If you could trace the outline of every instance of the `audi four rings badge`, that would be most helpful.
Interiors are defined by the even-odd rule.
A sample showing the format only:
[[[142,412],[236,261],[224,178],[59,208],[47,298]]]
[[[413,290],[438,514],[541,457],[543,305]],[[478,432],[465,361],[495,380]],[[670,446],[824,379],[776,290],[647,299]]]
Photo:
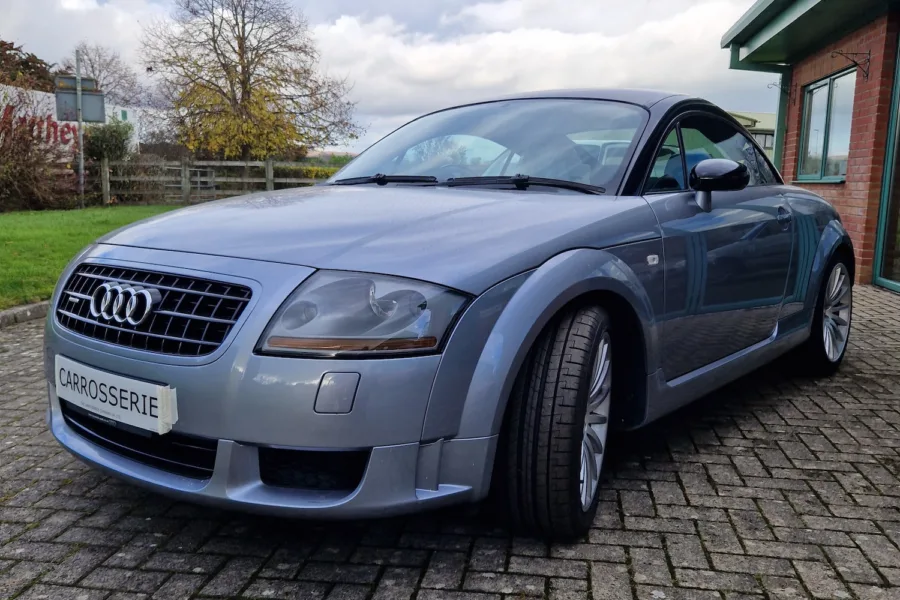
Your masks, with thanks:
[[[137,326],[143,323],[152,313],[154,308],[161,301],[161,294],[157,289],[140,287],[124,287],[120,284],[113,282],[106,282],[96,288],[91,297],[90,310],[92,316],[119,323],[127,323],[133,326]]]

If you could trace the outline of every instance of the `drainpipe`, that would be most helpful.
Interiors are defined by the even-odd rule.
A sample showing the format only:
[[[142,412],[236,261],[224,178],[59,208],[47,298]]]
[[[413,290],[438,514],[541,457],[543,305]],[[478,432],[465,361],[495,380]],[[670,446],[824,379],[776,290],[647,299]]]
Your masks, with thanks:
[[[788,108],[790,100],[790,93],[792,78],[792,70],[788,66],[786,72],[780,73],[779,84],[780,91],[776,119],[775,143],[774,152],[774,162],[777,169],[781,172],[784,170],[782,164],[785,138],[787,126]]]

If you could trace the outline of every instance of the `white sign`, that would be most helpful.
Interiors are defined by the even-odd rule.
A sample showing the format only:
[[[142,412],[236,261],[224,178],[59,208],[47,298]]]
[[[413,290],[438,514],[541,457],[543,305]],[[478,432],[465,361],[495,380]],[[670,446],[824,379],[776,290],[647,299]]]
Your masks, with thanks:
[[[161,434],[168,433],[178,418],[176,392],[174,388],[154,384],[109,373],[78,363],[60,355],[56,355],[55,364],[56,393],[58,397],[104,418]]]
[[[66,148],[77,148],[77,121],[57,121],[54,116],[56,112],[56,94],[32,90],[26,90],[10,86],[0,85],[0,124],[11,121],[13,126],[26,126],[31,128],[36,136],[46,142]],[[115,119],[132,123],[136,134],[140,129],[140,117],[139,110],[133,107],[116,106],[106,102],[105,109],[107,123]],[[138,142],[137,135],[132,137],[133,148]]]

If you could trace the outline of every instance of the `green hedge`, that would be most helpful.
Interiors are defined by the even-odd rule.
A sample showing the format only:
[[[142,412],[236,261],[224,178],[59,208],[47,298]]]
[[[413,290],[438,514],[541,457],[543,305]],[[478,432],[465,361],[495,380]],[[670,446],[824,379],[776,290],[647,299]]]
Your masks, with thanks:
[[[336,173],[340,169],[336,167],[316,166],[302,165],[287,167],[275,167],[274,172],[275,177],[291,177],[300,178],[327,179]]]

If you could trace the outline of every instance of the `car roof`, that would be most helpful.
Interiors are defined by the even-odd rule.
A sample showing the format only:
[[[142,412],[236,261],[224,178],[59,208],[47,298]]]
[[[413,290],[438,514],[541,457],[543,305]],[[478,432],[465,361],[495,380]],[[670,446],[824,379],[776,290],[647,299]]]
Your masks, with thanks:
[[[689,99],[687,95],[677,93],[655,90],[612,88],[573,88],[535,91],[518,93],[484,100],[485,102],[515,99],[542,98],[577,98],[615,101],[632,103],[648,108],[666,99]]]

